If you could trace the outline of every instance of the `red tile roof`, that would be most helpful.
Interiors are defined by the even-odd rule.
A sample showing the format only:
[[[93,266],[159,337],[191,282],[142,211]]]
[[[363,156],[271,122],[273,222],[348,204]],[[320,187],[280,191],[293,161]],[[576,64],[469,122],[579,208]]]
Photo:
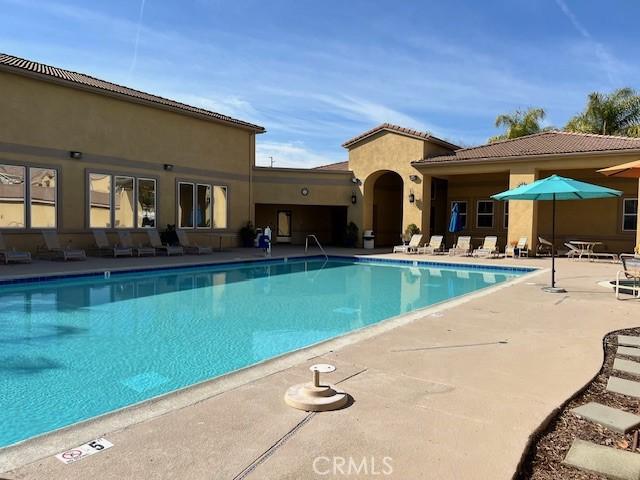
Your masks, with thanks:
[[[312,168],[315,170],[327,170],[344,171],[348,171],[349,169],[349,162],[347,161],[342,161],[344,162],[340,162],[324,165]]]
[[[640,138],[555,131],[550,131],[473,147],[460,149],[449,155],[430,157],[413,163],[442,163],[456,161],[478,161],[517,157],[527,157],[543,155],[559,155],[566,154],[608,152],[613,151],[627,151],[640,150]]]
[[[442,146],[453,149],[458,149],[459,146],[436,137],[427,132],[420,131],[402,127],[388,123],[384,123],[349,140],[341,145],[346,148],[348,148],[377,133],[383,131],[387,131],[401,134],[407,136],[420,139],[427,140]]]
[[[168,108],[180,113],[194,115],[200,118],[233,125],[260,133],[266,132],[263,127],[218,113],[185,104],[180,102],[143,92],[83,74],[24,59],[6,54],[0,53],[0,71],[4,71],[31,75],[41,79],[57,81],[71,87],[88,89],[100,93],[114,95],[126,100],[143,102],[161,108]]]

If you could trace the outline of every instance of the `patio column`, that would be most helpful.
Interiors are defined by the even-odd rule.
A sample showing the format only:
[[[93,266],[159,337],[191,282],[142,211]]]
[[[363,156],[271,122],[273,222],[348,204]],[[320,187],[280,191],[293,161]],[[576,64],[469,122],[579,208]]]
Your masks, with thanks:
[[[529,244],[529,249],[535,253],[537,245],[537,224],[538,202],[534,201],[512,200],[509,203],[509,218],[507,244],[516,243],[520,237],[527,236]],[[538,174],[534,167],[526,165],[511,168],[509,179],[509,189],[515,188],[523,184],[528,184],[533,182],[538,179]]]
[[[428,240],[430,228],[431,190],[431,175],[421,175],[416,173],[417,179],[414,181],[409,178],[404,178],[403,201],[403,232],[407,228],[409,224],[415,224],[420,229],[424,236],[423,239]],[[410,194],[413,194],[413,204],[410,200]]]

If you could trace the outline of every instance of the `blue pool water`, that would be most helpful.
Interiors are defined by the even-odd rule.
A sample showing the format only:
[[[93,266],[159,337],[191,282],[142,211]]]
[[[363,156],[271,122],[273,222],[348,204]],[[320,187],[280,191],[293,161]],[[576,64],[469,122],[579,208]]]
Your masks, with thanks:
[[[0,286],[0,447],[163,394],[398,315],[508,280],[524,271],[418,266],[388,263],[357,262],[344,258],[333,258],[325,263],[324,259],[260,262],[121,274],[106,279],[96,276]]]

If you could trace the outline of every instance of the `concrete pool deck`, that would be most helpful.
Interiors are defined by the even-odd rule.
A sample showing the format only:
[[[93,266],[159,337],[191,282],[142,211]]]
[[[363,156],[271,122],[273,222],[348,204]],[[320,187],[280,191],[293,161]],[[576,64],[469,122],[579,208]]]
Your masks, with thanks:
[[[135,423],[125,427],[112,421],[66,430],[58,449],[35,461],[44,444],[55,445],[55,435],[23,444],[23,457],[0,452],[0,473],[11,460],[12,469],[0,476],[8,479],[165,478],[213,479],[218,478],[365,478],[378,471],[380,478],[495,479],[512,477],[531,433],[563,402],[597,373],[603,358],[601,340],[608,331],[639,325],[640,300],[616,301],[612,290],[603,288],[598,282],[613,279],[620,265],[560,260],[557,265],[558,283],[569,291],[565,294],[547,294],[539,289],[548,282],[549,272],[542,271],[510,283],[421,311],[402,322],[391,321],[377,332],[329,342],[226,377],[165,398],[174,406],[166,411],[155,405],[147,406],[157,414],[136,417],[136,409],[122,411],[114,416],[129,416]],[[310,379],[309,365],[324,362],[336,364],[338,371],[325,378],[350,393],[355,402],[344,410],[310,415],[286,406],[282,397],[288,386]],[[106,437],[115,447],[70,465],[64,465],[51,455],[101,436]],[[462,258],[385,255],[394,258],[515,265],[548,268],[549,259],[478,260]],[[51,274],[62,268],[92,269],[95,262],[124,263],[93,258],[82,265],[45,262]],[[0,269],[16,275],[33,274],[37,263]],[[293,247],[274,250],[274,256],[291,256],[304,252]],[[210,256],[227,261],[243,255],[240,250]],[[179,258],[140,260],[155,261],[181,262]],[[339,249],[328,253],[364,253]],[[205,260],[187,256],[182,261]]]

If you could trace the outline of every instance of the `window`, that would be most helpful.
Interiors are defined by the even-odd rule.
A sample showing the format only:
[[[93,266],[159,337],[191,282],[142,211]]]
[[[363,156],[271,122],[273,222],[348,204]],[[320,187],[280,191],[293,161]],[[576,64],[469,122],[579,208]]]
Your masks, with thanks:
[[[504,210],[503,227],[504,229],[508,229],[509,223],[509,201],[505,201],[504,204]]]
[[[638,199],[625,198],[623,201],[623,231],[633,231],[637,229],[638,209]]]
[[[477,206],[477,228],[492,228],[494,225],[494,201],[478,201]]]
[[[227,228],[227,187],[207,184],[184,182],[178,182],[178,190],[177,221],[179,228],[218,229]]]
[[[57,220],[57,170],[49,168],[29,167],[10,165],[0,165],[0,228],[17,229],[29,227],[41,229],[56,228]]]
[[[89,228],[144,228],[156,226],[157,203],[156,194],[156,180],[147,178],[137,178],[133,176],[98,173],[89,173],[88,179],[89,185]]]
[[[453,204],[458,204],[458,213],[460,220],[460,224],[463,231],[467,228],[467,202],[465,201],[454,201],[451,205],[453,209]]]

